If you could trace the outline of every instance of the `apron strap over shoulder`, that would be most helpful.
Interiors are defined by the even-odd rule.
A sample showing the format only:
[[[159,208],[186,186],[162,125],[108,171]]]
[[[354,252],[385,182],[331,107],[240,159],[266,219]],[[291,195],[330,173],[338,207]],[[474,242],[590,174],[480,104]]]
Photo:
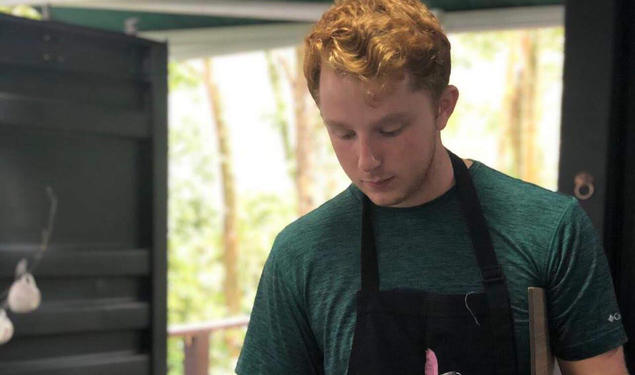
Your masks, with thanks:
[[[361,290],[375,292],[379,290],[379,275],[377,255],[371,217],[371,207],[369,198],[364,194],[362,208],[362,218],[361,243],[362,247],[361,256],[361,271],[362,281]]]
[[[448,150],[453,167],[457,191],[464,216],[467,221],[470,235],[475,252],[476,258],[482,274],[485,292],[491,317],[491,330],[497,346],[498,363],[497,374],[516,374],[516,352],[514,336],[514,329],[510,304],[509,293],[506,285],[503,271],[497,260],[486,221],[481,208],[477,193],[468,170],[463,161],[457,156]]]

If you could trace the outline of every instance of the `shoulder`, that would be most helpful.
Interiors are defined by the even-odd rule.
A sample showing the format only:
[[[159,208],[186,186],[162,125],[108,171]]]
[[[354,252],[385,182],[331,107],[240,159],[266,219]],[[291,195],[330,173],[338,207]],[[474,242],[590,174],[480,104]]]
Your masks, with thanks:
[[[577,210],[578,204],[575,198],[556,192],[551,191],[541,187],[504,174],[476,161],[470,170],[484,211],[488,218],[503,224],[514,225],[522,225],[530,227],[536,226],[545,229],[555,230],[566,216],[571,215],[573,210],[578,215],[582,213],[581,209]]]
[[[337,244],[347,240],[359,231],[359,217],[361,210],[361,203],[350,187],[317,208],[287,225],[277,236],[270,256],[282,260],[289,259],[294,261],[301,260],[307,260],[315,256],[316,251],[327,251],[338,246]]]
[[[553,278],[554,266],[561,259],[566,259],[577,252],[575,245],[580,238],[585,238],[589,246],[596,247],[596,238],[594,229],[588,217],[574,197],[551,191],[506,175],[479,163],[475,163],[476,169],[472,172],[479,199],[501,262],[509,267],[516,267],[512,272],[519,272],[518,267],[526,272],[525,277],[531,285],[548,285]]]

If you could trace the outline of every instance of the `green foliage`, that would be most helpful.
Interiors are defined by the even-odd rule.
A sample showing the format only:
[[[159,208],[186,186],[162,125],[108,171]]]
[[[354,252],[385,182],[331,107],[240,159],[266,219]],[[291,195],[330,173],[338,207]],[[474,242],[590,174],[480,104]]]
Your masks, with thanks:
[[[212,151],[207,145],[210,132],[206,132],[199,120],[190,115],[170,124],[169,135],[169,161],[168,270],[168,324],[202,321],[221,316],[221,312],[216,310],[215,306],[222,306],[216,283],[202,276],[212,273],[214,260],[219,251],[218,230],[220,223],[219,213],[214,205],[214,192],[215,177]],[[169,64],[169,85],[171,94],[196,95],[195,87],[185,67],[173,63]],[[170,375],[182,374],[183,344],[182,339],[169,339],[168,344],[168,371]]]
[[[267,68],[273,96],[275,101],[275,110],[267,116],[268,120],[280,135],[289,174],[291,178],[295,178],[295,156],[291,139],[291,129],[287,116],[287,104],[283,98],[282,79],[280,72],[280,63],[284,61],[281,56],[274,55],[273,51],[269,50],[265,52],[265,59],[267,64]],[[276,58],[279,63],[275,63]],[[287,66],[290,64],[286,62]]]
[[[530,181],[546,187],[553,187],[557,178],[557,169],[552,166],[557,164],[543,160],[546,155],[548,160],[557,160],[557,142],[550,142],[553,138],[551,129],[557,129],[559,125],[559,96],[561,88],[564,36],[563,27],[525,30],[512,30],[454,34],[450,36],[452,44],[453,74],[453,83],[458,85],[461,95],[456,109],[443,133],[444,139],[454,139],[468,155],[484,161],[480,155],[490,156],[488,164],[493,167],[511,175],[517,175],[512,158],[492,158],[491,154],[501,152],[499,148],[509,134],[504,123],[508,115],[504,94],[509,90],[508,73],[515,74],[523,68],[521,59],[514,59],[509,56],[518,46],[522,34],[529,34],[536,39],[537,63],[536,101],[535,106],[537,131],[532,141],[529,134],[518,134],[525,141],[538,145],[536,160],[525,160],[524,163],[538,163],[543,174],[538,181]],[[486,143],[491,147],[476,146],[473,150],[466,150],[479,142]],[[462,141],[469,138],[469,142]]]
[[[454,48],[455,44],[461,47],[452,49],[453,55],[452,68],[460,67],[468,69],[471,68],[474,61],[481,60],[491,61],[495,59],[496,55],[507,49],[510,38],[510,34],[514,31],[493,31],[489,32],[479,32],[455,34],[451,37]]]
[[[169,169],[177,173],[171,173],[169,183],[168,268],[168,324],[208,320],[213,316],[212,307],[215,301],[210,297],[218,294],[213,283],[200,277],[213,269],[213,259],[218,250],[217,231],[219,216],[209,198],[209,191],[213,189],[212,155],[204,148],[201,126],[189,119],[185,119],[180,126],[171,127],[169,134]],[[168,358],[169,373],[174,375],[182,373],[181,365],[183,354],[181,340],[171,339],[168,344],[169,353]]]
[[[26,18],[38,20],[42,19],[41,14],[34,8],[27,5],[18,5],[14,6],[0,6],[0,13],[3,13]]]
[[[184,357],[184,341],[179,338],[170,338],[167,343],[167,347],[168,355],[167,362],[168,374],[173,375],[179,375],[184,373],[183,363]]]
[[[218,155],[215,146],[214,133],[204,120],[208,113],[195,116],[191,114],[181,116],[177,121],[170,124],[169,139],[169,171],[168,282],[168,324],[206,321],[228,317],[222,286],[224,274],[221,243],[222,227],[220,189],[217,168]],[[261,271],[275,235],[293,218],[294,202],[283,195],[238,191],[238,220],[240,279],[244,297],[241,302],[242,310],[246,316],[250,311]],[[186,95],[194,101],[200,93],[195,69],[182,63],[171,63],[170,68],[170,81],[171,95]],[[210,336],[210,348],[211,374],[232,374],[236,359],[232,357],[221,333]],[[172,338],[168,342],[168,370],[170,375],[183,374],[183,339]],[[240,344],[244,336],[244,329],[238,329]]]
[[[188,89],[192,89],[198,86],[201,82],[202,77],[200,72],[190,64],[186,62],[182,62],[170,61],[168,64],[169,79],[168,83],[170,91]]]

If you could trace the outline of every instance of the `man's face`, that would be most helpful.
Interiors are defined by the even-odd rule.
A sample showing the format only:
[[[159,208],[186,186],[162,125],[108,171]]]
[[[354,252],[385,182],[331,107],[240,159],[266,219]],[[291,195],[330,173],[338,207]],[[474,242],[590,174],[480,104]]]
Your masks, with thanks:
[[[352,78],[338,74],[328,67],[324,67],[321,72],[319,88],[319,107],[339,163],[352,182],[376,204],[381,206],[406,207],[424,203],[427,199],[426,192],[434,183],[440,152],[444,152],[440,138],[440,130],[444,127],[457,99],[458,91],[451,85],[452,95],[445,92],[439,100],[439,106],[435,105],[426,90],[412,90],[408,75],[404,80],[392,82],[380,96],[370,98],[368,92],[373,86]]]

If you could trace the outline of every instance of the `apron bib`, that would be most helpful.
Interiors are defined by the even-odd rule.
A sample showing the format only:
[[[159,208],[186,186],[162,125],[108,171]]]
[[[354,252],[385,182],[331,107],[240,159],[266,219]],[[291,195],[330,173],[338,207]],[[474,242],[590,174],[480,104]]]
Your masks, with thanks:
[[[461,208],[467,224],[478,264],[483,278],[484,293],[472,293],[465,295],[442,295],[414,289],[379,290],[379,270],[371,219],[369,198],[364,197],[362,211],[361,267],[362,286],[356,295],[356,323],[348,370],[349,375],[398,374],[439,375],[447,374],[476,375],[517,375],[517,366],[512,317],[507,288],[502,270],[498,263],[470,174],[462,160],[448,150],[451,159]]]

